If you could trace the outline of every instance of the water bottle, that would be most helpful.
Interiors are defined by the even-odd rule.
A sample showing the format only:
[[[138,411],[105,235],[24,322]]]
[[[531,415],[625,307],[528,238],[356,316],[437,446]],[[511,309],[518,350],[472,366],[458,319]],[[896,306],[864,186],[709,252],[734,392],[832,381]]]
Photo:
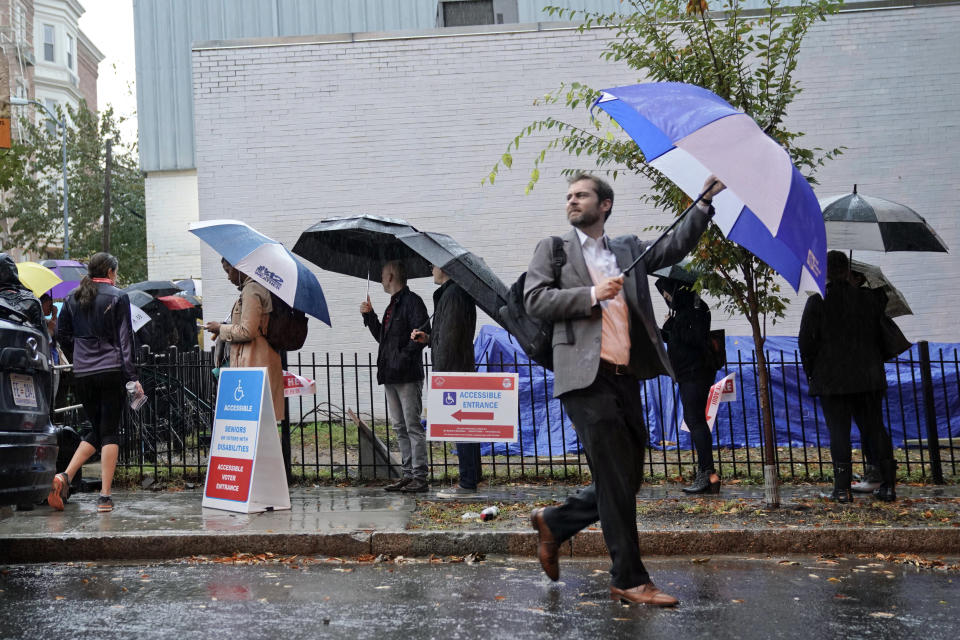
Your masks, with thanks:
[[[146,403],[147,399],[146,395],[137,389],[137,383],[133,381],[128,381],[125,386],[129,404],[132,410],[137,411]]]
[[[480,514],[482,521],[488,521],[496,518],[499,514],[499,510],[497,506],[491,506],[482,510]]]

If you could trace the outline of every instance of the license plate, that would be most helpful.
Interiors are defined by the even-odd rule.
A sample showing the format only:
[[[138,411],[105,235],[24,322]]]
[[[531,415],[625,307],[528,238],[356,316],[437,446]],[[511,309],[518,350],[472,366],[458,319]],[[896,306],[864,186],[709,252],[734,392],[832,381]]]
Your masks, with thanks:
[[[9,374],[14,402],[17,406],[26,407],[38,408],[34,382],[32,376],[12,373]]]

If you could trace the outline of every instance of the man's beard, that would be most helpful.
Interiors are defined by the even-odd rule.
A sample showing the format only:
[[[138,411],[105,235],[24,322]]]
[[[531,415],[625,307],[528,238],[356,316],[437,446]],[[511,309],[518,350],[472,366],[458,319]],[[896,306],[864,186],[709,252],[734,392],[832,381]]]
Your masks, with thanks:
[[[596,211],[584,211],[582,210],[573,214],[573,218],[568,215],[568,220],[572,226],[579,228],[589,227],[599,221],[601,214]]]

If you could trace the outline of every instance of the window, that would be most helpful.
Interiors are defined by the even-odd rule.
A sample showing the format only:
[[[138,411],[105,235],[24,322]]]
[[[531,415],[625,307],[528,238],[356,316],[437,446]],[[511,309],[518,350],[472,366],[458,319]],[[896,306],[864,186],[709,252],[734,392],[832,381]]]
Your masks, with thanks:
[[[58,116],[57,109],[58,105],[57,101],[49,98],[43,100],[53,117],[52,119],[45,111],[43,115],[48,132],[52,135],[56,135],[57,131],[56,129],[57,125],[57,121],[53,119]]]
[[[43,26],[43,52],[44,60],[48,62],[55,62],[55,35],[54,26],[45,24]]]
[[[470,25],[495,24],[494,15],[493,0],[462,0],[460,1],[446,1],[441,3],[443,26],[449,27]]]
[[[75,45],[75,41],[73,36],[67,33],[66,38],[66,55],[67,67],[72,70],[74,69]]]
[[[19,44],[25,44],[27,41],[27,21],[25,9],[20,0],[16,0],[14,7],[13,23],[16,42]]]

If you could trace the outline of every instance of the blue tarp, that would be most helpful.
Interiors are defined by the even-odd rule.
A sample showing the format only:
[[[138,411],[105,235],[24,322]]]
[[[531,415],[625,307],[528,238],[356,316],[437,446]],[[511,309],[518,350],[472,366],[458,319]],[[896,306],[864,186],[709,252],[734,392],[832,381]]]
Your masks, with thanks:
[[[497,326],[484,325],[475,341],[475,356],[479,371],[518,371],[520,380],[519,393],[520,438],[516,444],[483,444],[482,455],[509,453],[513,455],[542,456],[578,452],[580,447],[573,427],[562,411],[560,402],[552,398],[553,374],[532,363],[506,331]],[[772,336],[767,338],[765,349],[771,374],[772,411],[777,446],[829,446],[829,438],[819,405],[808,394],[806,379],[800,366],[796,337]],[[725,447],[760,446],[759,400],[752,337],[731,336],[726,339],[728,367],[721,375],[736,372],[737,401],[721,404],[714,429],[714,442]],[[888,388],[884,414],[895,447],[903,447],[908,440],[926,439],[918,347],[914,347],[897,360],[886,364]],[[929,343],[938,433],[942,445],[960,437],[960,356],[958,343]],[[691,449],[690,433],[678,430],[682,419],[675,385],[669,378],[661,377],[640,383],[652,447]],[[859,449],[859,431],[852,429],[853,446]]]

